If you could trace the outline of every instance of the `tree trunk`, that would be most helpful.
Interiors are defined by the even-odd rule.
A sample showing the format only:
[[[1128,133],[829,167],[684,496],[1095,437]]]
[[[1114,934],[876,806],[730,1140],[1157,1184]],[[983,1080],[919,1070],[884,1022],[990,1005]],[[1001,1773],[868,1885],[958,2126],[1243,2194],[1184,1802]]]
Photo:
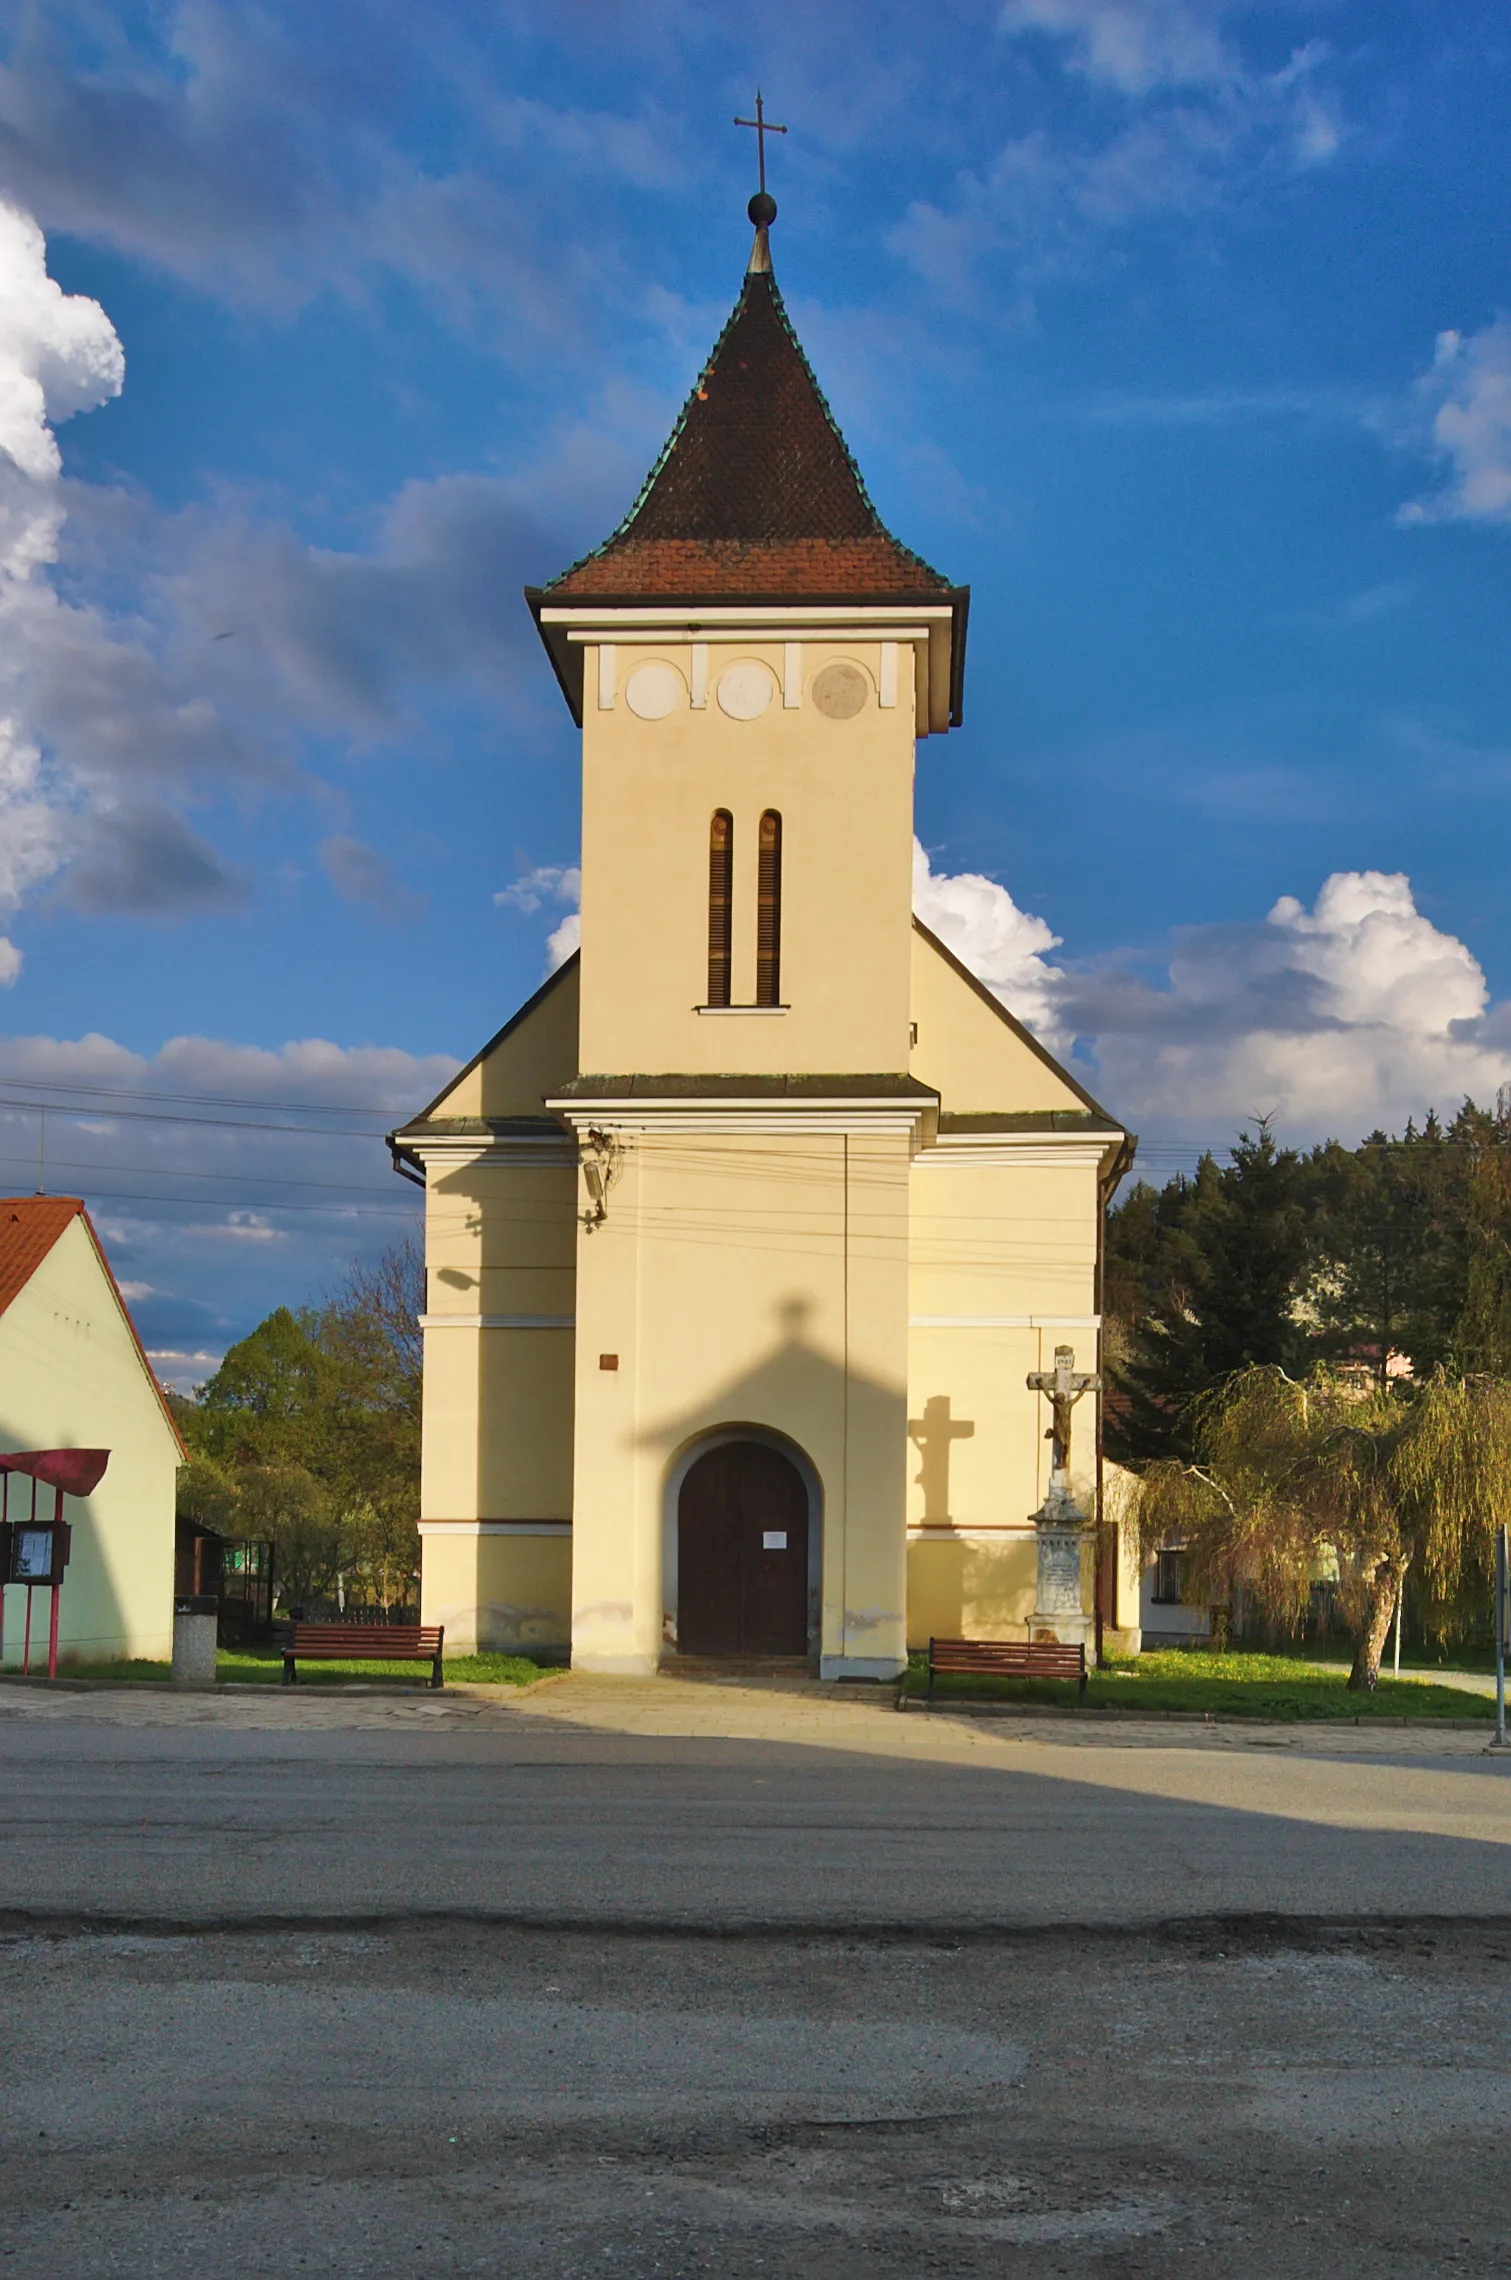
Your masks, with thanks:
[[[1370,1585],[1367,1619],[1357,1642],[1354,1660],[1348,1683],[1348,1690],[1374,1692],[1378,1682],[1381,1659],[1394,1615],[1403,1572],[1402,1563],[1383,1559],[1376,1566]]]

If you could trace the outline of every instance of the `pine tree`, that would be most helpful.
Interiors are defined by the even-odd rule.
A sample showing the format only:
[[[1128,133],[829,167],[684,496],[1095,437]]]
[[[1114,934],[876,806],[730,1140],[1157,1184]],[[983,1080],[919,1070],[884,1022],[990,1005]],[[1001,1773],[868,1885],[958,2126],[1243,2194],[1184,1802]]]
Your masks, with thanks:
[[[1205,1154],[1192,1178],[1173,1181],[1151,1204],[1136,1191],[1125,1241],[1119,1212],[1109,1221],[1109,1288],[1139,1291],[1139,1308],[1127,1326],[1123,1358],[1109,1360],[1115,1389],[1107,1410],[1107,1441],[1112,1454],[1130,1461],[1190,1452],[1190,1405],[1241,1368],[1257,1364],[1293,1365],[1304,1353],[1309,1335],[1297,1315],[1297,1302],[1308,1281],[1311,1249],[1305,1167],[1296,1152],[1278,1147],[1266,1122],[1255,1134],[1241,1133],[1225,1167]]]

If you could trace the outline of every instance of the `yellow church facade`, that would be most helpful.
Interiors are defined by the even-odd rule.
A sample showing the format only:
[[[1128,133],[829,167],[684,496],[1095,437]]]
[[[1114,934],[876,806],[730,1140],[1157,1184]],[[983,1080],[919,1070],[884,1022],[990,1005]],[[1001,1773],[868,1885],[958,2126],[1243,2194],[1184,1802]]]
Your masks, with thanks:
[[[1104,1203],[1132,1155],[1126,1133],[911,914],[914,751],[960,719],[967,598],[897,543],[878,519],[781,307],[762,226],[739,302],[637,504],[609,542],[528,600],[582,739],[582,946],[425,1111],[391,1137],[396,1163],[427,1189],[422,1620],[446,1623],[448,1646],[515,1650],[603,1672],[646,1673],[676,1659],[804,1657],[827,1678],[889,1678],[931,1634],[1021,1638],[1036,1624],[1038,1511],[1050,1484],[1043,1404],[1024,1382],[1066,1344],[1096,1367]],[[1081,1555],[1083,1623],[1120,1638],[1136,1620],[1136,1574],[1087,1534]],[[1099,1432],[1086,1402],[1071,1471],[1082,1511],[1097,1511]]]

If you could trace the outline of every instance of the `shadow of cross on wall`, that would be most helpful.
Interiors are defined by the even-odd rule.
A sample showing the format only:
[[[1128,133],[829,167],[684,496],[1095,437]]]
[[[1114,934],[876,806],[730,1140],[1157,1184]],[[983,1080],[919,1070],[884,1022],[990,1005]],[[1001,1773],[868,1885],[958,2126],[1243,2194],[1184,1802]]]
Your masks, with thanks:
[[[947,1524],[950,1520],[949,1479],[952,1443],[975,1435],[974,1421],[950,1418],[951,1396],[939,1395],[926,1398],[922,1419],[909,1419],[907,1433],[919,1451],[921,1469],[915,1477],[924,1494],[924,1523]]]

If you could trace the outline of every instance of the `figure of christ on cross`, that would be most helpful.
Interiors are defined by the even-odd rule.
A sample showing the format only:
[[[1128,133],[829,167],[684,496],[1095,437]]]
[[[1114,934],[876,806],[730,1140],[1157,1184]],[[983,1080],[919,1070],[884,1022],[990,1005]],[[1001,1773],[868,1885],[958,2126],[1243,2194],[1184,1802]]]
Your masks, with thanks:
[[[1057,1485],[1067,1490],[1071,1442],[1071,1413],[1075,1404],[1086,1392],[1100,1392],[1102,1382],[1099,1373],[1076,1373],[1074,1348],[1059,1345],[1055,1350],[1054,1370],[1030,1372],[1026,1380],[1027,1388],[1047,1395],[1051,1404],[1052,1422],[1046,1434],[1052,1443],[1052,1488]]]

